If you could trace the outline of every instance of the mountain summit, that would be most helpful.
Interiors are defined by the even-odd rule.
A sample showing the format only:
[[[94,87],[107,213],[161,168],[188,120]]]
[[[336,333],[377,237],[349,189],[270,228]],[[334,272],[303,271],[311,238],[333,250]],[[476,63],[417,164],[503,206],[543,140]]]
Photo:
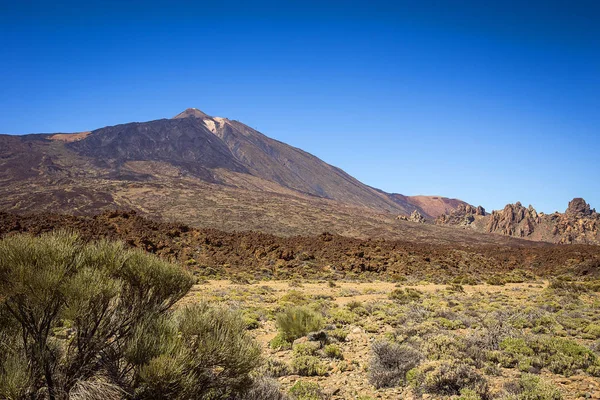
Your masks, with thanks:
[[[173,119],[184,118],[192,117],[199,118],[211,117],[197,108],[189,108],[173,117]]]

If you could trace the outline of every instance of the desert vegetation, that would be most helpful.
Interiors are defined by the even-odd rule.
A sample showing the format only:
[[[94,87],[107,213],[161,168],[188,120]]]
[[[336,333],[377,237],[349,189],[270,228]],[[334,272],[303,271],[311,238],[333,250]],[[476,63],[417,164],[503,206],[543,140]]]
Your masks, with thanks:
[[[564,278],[548,282],[531,276],[525,282],[468,284],[433,284],[408,278],[402,282],[362,281],[339,280],[333,285],[327,280],[256,281],[247,285],[224,281],[209,281],[196,287],[182,300],[183,304],[210,301],[228,304],[257,316],[257,322],[250,330],[262,346],[266,361],[262,369],[263,373],[278,381],[290,397],[300,399],[385,399],[408,398],[503,399],[570,399],[599,397],[600,336],[597,328],[600,318],[597,312],[600,300],[596,281]]]
[[[255,373],[261,363],[261,348],[248,334],[245,321],[239,312],[233,311],[226,306],[201,302],[174,309],[174,305],[188,293],[194,281],[193,277],[179,267],[137,250],[126,250],[122,244],[106,241],[84,244],[75,234],[60,232],[36,237],[18,235],[3,239],[0,243],[0,344],[3,356],[0,360],[0,398],[11,399],[211,399],[280,398],[277,386]]]
[[[195,262],[171,263],[163,252],[160,257],[118,241],[99,240],[64,231],[37,235],[8,234],[0,242],[0,344],[4,357],[0,359],[0,399],[171,399],[284,400],[429,398],[475,400],[546,400],[600,398],[600,282],[588,260],[585,275],[575,268],[550,278],[526,268],[493,269],[484,274],[428,269],[426,274],[391,271],[355,273],[350,270],[272,264],[279,278],[265,271],[213,269]],[[372,252],[383,252],[386,244],[369,244]],[[210,240],[206,247],[222,248],[225,244]],[[280,274],[277,268],[288,268],[292,273]],[[435,255],[419,262],[432,263]]]

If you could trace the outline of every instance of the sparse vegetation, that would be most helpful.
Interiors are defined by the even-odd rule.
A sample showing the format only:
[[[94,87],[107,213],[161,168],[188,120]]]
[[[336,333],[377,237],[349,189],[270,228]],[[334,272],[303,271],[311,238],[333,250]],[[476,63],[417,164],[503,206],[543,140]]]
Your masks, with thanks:
[[[25,399],[43,392],[48,399],[84,398],[89,393],[102,393],[105,399],[132,396],[136,399],[228,398],[233,394],[243,395],[252,384],[250,374],[260,363],[260,348],[247,334],[243,317],[225,307],[202,303],[172,311],[172,306],[188,292],[194,279],[178,267],[139,251],[125,250],[121,244],[104,241],[85,245],[76,235],[63,232],[36,237],[14,236],[0,241],[0,335],[0,346],[5,354],[0,361],[0,397],[10,399]]]
[[[323,322],[322,317],[315,312],[305,307],[290,307],[285,309],[282,313],[278,314],[276,318],[276,323],[282,339],[289,342],[304,336],[310,332],[316,331],[322,328]]]

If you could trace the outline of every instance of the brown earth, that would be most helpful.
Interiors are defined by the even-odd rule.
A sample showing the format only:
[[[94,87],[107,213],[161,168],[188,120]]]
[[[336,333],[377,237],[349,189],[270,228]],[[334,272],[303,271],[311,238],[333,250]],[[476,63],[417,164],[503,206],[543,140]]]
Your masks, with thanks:
[[[414,241],[402,240],[362,240],[325,233],[315,236],[282,237],[256,232],[226,232],[213,229],[198,229],[175,223],[158,222],[143,217],[133,212],[120,212],[114,211],[90,217],[52,214],[33,214],[23,215],[0,213],[0,236],[23,232],[37,234],[57,229],[71,229],[80,233],[85,240],[111,239],[123,241],[129,245],[181,263],[201,274],[219,276],[246,273],[249,277],[264,278],[285,278],[295,276],[339,277],[360,275],[366,279],[370,276],[389,277],[404,275],[433,282],[446,282],[459,276],[478,280],[497,275],[509,276],[511,272],[543,276],[567,273],[583,276],[594,276],[600,274],[600,247],[585,245],[562,246],[518,240],[495,235],[475,235],[475,238],[494,239],[498,241],[477,241],[467,235],[440,238],[434,230],[431,236]],[[447,229],[447,233],[466,233],[459,230]],[[409,228],[419,224],[403,223]]]

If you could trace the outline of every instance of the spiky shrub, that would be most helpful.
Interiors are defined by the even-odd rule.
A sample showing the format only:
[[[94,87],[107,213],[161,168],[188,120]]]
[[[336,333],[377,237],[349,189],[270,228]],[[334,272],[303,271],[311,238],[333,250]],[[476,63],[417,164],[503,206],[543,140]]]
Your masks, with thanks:
[[[476,371],[473,367],[455,360],[452,361],[437,361],[426,363],[416,369],[409,372],[409,380],[418,393],[428,393],[434,395],[452,396],[459,395],[467,389],[478,395],[482,399],[489,399],[488,384],[485,378]]]
[[[194,279],[178,267],[139,251],[126,250],[121,244],[104,241],[85,245],[76,235],[62,232],[33,237],[22,235],[0,240],[0,347],[5,354],[0,359],[0,398],[15,399],[32,398],[43,392],[51,400],[89,397],[101,390],[107,397],[117,389],[126,397],[141,399],[228,398],[244,391],[249,381],[249,372],[258,364],[259,349],[246,335],[243,318],[224,309],[203,304],[172,314],[171,307],[188,292]]]
[[[306,307],[289,307],[277,315],[276,320],[277,327],[283,340],[291,342],[299,338],[304,336],[310,332],[317,331],[323,327],[323,320],[320,315]]]
[[[419,351],[407,345],[402,345],[387,341],[378,341],[373,343],[372,350],[372,355],[369,368],[369,382],[377,388],[390,387],[401,385],[405,382],[406,373],[417,366],[423,357]]]
[[[141,328],[140,337],[136,339],[136,349],[132,352],[135,358],[144,358],[146,354],[152,353],[152,348],[156,351],[149,360],[142,365],[139,371],[139,383],[136,394],[136,399],[227,399],[237,393],[244,393],[245,389],[252,386],[250,374],[260,362],[260,348],[247,334],[244,321],[239,314],[224,307],[202,303],[183,309],[164,325],[158,329]],[[158,346],[153,348],[152,342],[161,331],[166,333]]]
[[[265,377],[261,377],[254,380],[252,385],[249,391],[243,396],[241,400],[289,400],[289,397],[280,391],[280,387],[278,382],[274,379]]]

